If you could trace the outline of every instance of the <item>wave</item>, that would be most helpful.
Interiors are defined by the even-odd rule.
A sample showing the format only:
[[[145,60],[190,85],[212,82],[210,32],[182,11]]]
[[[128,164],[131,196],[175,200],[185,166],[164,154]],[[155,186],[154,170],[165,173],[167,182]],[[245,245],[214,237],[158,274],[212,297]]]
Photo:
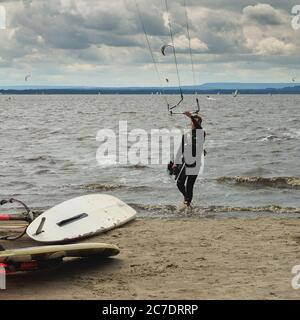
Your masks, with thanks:
[[[262,175],[269,175],[273,172],[265,168],[261,167],[257,167],[252,169],[251,169],[244,172],[245,175],[253,176]]]
[[[106,184],[90,183],[92,184],[88,184],[81,186],[81,187],[88,190],[97,191],[112,191],[120,189],[126,189],[126,191],[137,192],[143,192],[152,190],[152,187],[144,186],[132,186],[118,185]]]
[[[266,187],[276,188],[283,189],[295,189],[300,190],[300,178],[298,177],[273,177],[269,178],[265,177],[251,177],[245,176],[247,177],[236,176],[238,177],[221,177],[217,179],[218,182],[223,183],[230,183],[243,186]]]
[[[47,162],[48,164],[55,165],[58,161],[62,161],[57,159],[56,159],[51,156],[42,155],[40,156],[35,156],[24,158],[24,161],[31,163],[34,162]]]
[[[269,136],[264,136],[257,138],[257,141],[261,142],[270,141],[278,141],[282,139],[278,136],[274,135],[267,135]]]
[[[283,207],[276,205],[267,205],[269,206],[251,207],[233,207],[227,206],[229,207],[223,206],[210,206],[209,208],[210,212],[216,212],[214,213],[220,212],[218,213],[225,212],[247,212],[262,213],[266,213],[287,214],[300,214],[300,208],[294,207]]]
[[[94,136],[88,135],[89,136],[85,136],[76,138],[78,141],[91,140],[93,139],[94,141],[95,137]]]
[[[99,113],[97,112],[93,112],[81,111],[77,111],[77,114],[91,115],[95,115]]]
[[[42,161],[46,161],[50,159],[48,156],[32,156],[34,157],[25,158],[26,161],[33,162]]]
[[[135,170],[139,170],[148,169],[149,167],[145,165],[137,164],[135,165],[129,165],[119,166],[119,168],[131,169]]]
[[[299,139],[300,135],[300,131],[298,130],[291,129],[289,132],[286,132],[279,135],[273,134],[268,135],[266,136],[262,136],[257,138],[257,141],[262,142],[267,142],[280,141],[284,141],[295,140]]]
[[[37,171],[34,173],[37,175],[42,175],[51,173],[52,172],[48,169],[41,169]]]
[[[87,184],[82,186],[82,188],[89,190],[100,191],[111,191],[119,189],[124,187],[125,186],[118,185],[104,184],[100,184],[94,183],[92,184]]]
[[[242,213],[262,213],[285,214],[300,214],[300,208],[294,207],[283,207],[276,205],[271,205],[256,207],[243,207],[221,206],[216,206],[212,205],[207,207],[197,206],[192,207],[192,211],[195,213],[205,214],[220,213],[235,213],[233,212]],[[182,213],[183,209],[187,209],[184,207],[180,207],[173,205],[152,205],[138,204],[132,203],[129,205],[137,210],[144,211],[152,213],[165,214],[178,214]]]
[[[132,192],[142,192],[149,191],[153,190],[153,188],[149,186],[128,186],[127,189],[127,191]]]
[[[286,137],[286,138],[290,140],[293,139],[299,139],[300,137],[300,130],[291,130],[290,132],[282,134]]]
[[[50,135],[54,135],[62,132],[63,129],[59,128],[58,129],[54,129],[54,130],[49,132]]]

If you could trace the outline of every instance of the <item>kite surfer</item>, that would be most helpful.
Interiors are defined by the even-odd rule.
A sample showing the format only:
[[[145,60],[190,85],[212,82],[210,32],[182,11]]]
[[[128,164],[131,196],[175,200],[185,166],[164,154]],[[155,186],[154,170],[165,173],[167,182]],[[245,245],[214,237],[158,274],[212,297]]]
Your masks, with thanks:
[[[172,166],[173,171],[177,177],[177,186],[179,190],[184,196],[184,204],[189,207],[193,199],[193,192],[194,186],[200,171],[202,163],[202,154],[206,155],[206,151],[204,149],[204,145],[206,133],[202,127],[202,118],[198,115],[192,115],[192,113],[188,111],[184,113],[191,121],[190,126],[191,130],[187,133],[182,136],[182,140],[176,156],[174,164]]]

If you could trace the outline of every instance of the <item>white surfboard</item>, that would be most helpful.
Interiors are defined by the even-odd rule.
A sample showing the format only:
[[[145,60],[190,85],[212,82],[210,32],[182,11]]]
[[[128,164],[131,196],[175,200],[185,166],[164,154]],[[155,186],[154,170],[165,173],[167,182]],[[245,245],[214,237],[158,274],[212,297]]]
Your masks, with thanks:
[[[132,220],[136,217],[136,211],[121,200],[109,195],[95,194],[75,198],[60,204],[52,208],[45,212],[33,221],[27,228],[27,235],[34,240],[43,243],[61,243],[88,237],[107,231],[120,226]]]

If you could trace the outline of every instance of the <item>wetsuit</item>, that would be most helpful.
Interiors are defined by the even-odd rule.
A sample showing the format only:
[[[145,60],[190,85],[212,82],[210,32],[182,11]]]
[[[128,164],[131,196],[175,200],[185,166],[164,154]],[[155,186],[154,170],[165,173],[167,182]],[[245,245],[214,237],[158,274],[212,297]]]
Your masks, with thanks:
[[[203,150],[203,146],[206,134],[202,127],[192,119],[194,126],[198,129],[192,129],[190,133],[186,135],[183,135],[181,145],[178,151],[175,161],[176,164],[180,164],[180,173],[177,180],[177,186],[179,190],[183,195],[186,203],[189,204],[192,202],[194,185],[198,177],[201,166],[201,159]]]

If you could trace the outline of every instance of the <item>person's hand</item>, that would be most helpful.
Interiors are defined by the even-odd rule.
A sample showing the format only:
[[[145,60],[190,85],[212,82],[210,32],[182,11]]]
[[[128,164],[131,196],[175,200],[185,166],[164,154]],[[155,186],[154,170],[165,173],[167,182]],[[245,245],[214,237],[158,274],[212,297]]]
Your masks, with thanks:
[[[190,118],[192,117],[192,113],[189,111],[185,111],[183,114]]]

